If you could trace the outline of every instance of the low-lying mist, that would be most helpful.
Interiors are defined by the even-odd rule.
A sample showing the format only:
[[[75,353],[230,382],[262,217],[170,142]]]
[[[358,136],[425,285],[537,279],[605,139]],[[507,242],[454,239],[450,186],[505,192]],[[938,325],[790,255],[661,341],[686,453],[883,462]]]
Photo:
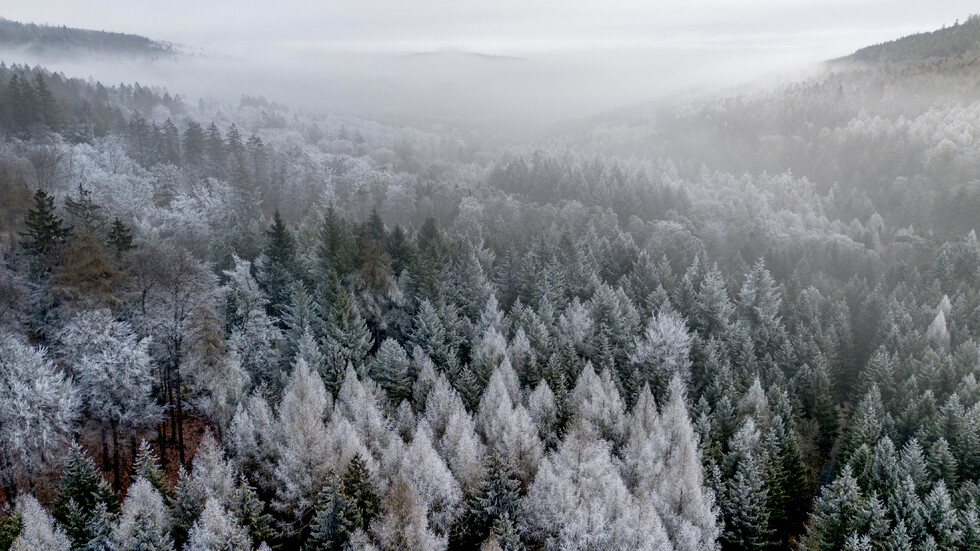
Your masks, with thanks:
[[[815,60],[812,53],[790,50],[769,51],[702,47],[698,48],[612,48],[589,50],[554,50],[523,56],[494,56],[456,50],[410,53],[295,51],[262,50],[232,56],[189,54],[153,59],[106,57],[62,58],[25,52],[6,52],[2,56],[7,63],[39,64],[69,76],[95,79],[105,84],[138,82],[143,85],[161,86],[195,104],[199,99],[235,102],[245,93],[306,110],[335,112],[420,127],[451,127],[478,131],[488,138],[519,139],[536,136],[558,122],[585,117],[624,106],[682,95],[686,96],[756,80],[761,76],[809,67]]]

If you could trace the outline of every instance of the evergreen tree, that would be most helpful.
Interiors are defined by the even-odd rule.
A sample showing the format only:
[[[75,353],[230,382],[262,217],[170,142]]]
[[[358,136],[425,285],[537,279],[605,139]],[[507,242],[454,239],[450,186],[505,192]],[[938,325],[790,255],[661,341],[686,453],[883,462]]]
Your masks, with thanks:
[[[170,500],[170,506],[172,513],[171,533],[176,549],[183,549],[185,543],[188,539],[191,528],[197,521],[204,507],[204,492],[194,484],[190,475],[181,466],[179,471],[177,484],[174,491],[174,495]]]
[[[404,399],[409,398],[411,393],[411,362],[406,352],[395,340],[389,338],[382,342],[371,363],[369,372],[372,378],[380,384],[385,390],[389,399],[393,403],[399,403]]]
[[[69,539],[56,524],[51,516],[33,496],[25,495],[18,504],[18,514],[21,521],[21,528],[19,534],[10,547],[10,551],[69,551],[72,547]]]
[[[61,489],[55,501],[53,509],[54,516],[76,547],[82,547],[88,543],[88,525],[98,504],[103,504],[109,513],[119,512],[118,501],[109,484],[103,477],[92,459],[75,442],[67,456],[61,479]]]
[[[130,230],[119,218],[115,218],[109,231],[108,238],[108,242],[109,246],[118,261],[129,251],[135,248]]]
[[[450,549],[471,549],[498,531],[497,522],[509,523],[512,527],[512,519],[518,518],[521,504],[520,483],[503,462],[495,457],[491,459],[489,468],[480,485],[466,500],[463,516],[455,525],[450,540]]]
[[[292,234],[282,221],[279,211],[275,210],[272,224],[265,230],[266,240],[263,250],[263,260],[260,265],[258,279],[269,298],[269,314],[281,320],[289,307],[298,271],[296,256],[296,245]]]
[[[356,305],[347,293],[341,287],[324,322],[325,330],[324,348],[327,358],[327,371],[324,375],[327,386],[334,392],[338,391],[341,380],[340,375],[349,363],[359,368],[373,345],[373,339]]]
[[[91,192],[79,182],[77,198],[65,197],[65,210],[73,229],[85,232],[97,237],[105,237],[106,220],[101,207],[92,199]]]
[[[40,261],[50,260],[50,256],[62,245],[66,243],[71,234],[71,228],[66,226],[55,210],[53,198],[40,188],[34,193],[34,205],[27,213],[25,219],[26,231],[20,235],[25,240],[21,243],[27,251]]]
[[[153,450],[149,442],[143,439],[139,445],[133,467],[133,472],[134,478],[142,478],[148,481],[157,491],[166,496],[171,492],[168,484],[158,456]]]

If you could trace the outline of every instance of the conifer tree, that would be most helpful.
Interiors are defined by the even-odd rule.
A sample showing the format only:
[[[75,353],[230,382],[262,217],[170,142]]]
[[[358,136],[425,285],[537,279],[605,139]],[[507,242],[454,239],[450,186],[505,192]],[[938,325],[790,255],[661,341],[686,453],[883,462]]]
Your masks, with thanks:
[[[19,534],[10,547],[10,551],[69,551],[71,547],[71,541],[57,525],[51,516],[33,496],[25,495],[18,504],[18,514],[21,521],[21,528]]]
[[[295,241],[292,234],[283,222],[278,209],[274,212],[272,224],[265,230],[266,241],[263,250],[263,261],[260,266],[259,281],[269,298],[269,314],[281,320],[290,306],[291,297],[298,273]]]
[[[53,510],[54,516],[76,547],[81,547],[87,544],[87,526],[98,504],[103,504],[109,513],[119,512],[118,501],[109,484],[103,477],[92,459],[75,442],[67,456],[61,479],[61,489],[56,499]]]
[[[108,236],[108,244],[116,259],[119,260],[129,251],[135,247],[130,229],[119,218],[115,218],[110,228]]]
[[[182,465],[179,470],[177,484],[174,491],[174,495],[170,500],[170,506],[172,513],[171,533],[176,549],[182,549],[189,536],[189,532],[202,512],[204,505],[204,493],[193,481]]]
[[[373,346],[373,339],[355,304],[346,291],[340,288],[325,321],[325,333],[324,350],[326,355],[327,371],[324,375],[325,382],[330,390],[335,393],[339,388],[343,371],[349,363],[359,367]]]
[[[494,456],[490,462],[490,466],[479,487],[467,497],[462,518],[455,525],[450,540],[450,549],[471,549],[497,531],[497,522],[508,522],[512,525],[512,520],[518,517],[521,503],[520,483],[506,465]]]
[[[162,495],[167,496],[171,492],[168,484],[158,456],[153,450],[150,443],[146,440],[142,439],[139,445],[133,467],[133,471],[134,479],[138,477],[147,480]]]
[[[23,240],[22,245],[30,254],[40,261],[48,261],[53,253],[62,245],[66,243],[71,234],[71,230],[56,213],[53,198],[42,189],[38,189],[34,195],[34,203],[32,207],[27,213],[25,219],[26,232],[21,233]]]

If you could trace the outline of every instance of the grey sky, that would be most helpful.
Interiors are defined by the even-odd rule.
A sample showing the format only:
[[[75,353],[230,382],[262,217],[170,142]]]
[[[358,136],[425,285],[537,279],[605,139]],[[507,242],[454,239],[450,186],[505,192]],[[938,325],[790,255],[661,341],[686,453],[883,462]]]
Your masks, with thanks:
[[[917,0],[573,0],[369,0],[282,2],[263,0],[170,0],[166,1],[102,0],[83,2],[76,0],[0,0],[2,15],[13,20],[136,33],[221,52],[248,49],[410,51],[452,48],[498,54],[523,54],[567,48],[750,48],[796,50],[816,57],[842,55],[858,47],[913,32],[933,29],[966,17],[977,5],[963,0],[928,2]]]

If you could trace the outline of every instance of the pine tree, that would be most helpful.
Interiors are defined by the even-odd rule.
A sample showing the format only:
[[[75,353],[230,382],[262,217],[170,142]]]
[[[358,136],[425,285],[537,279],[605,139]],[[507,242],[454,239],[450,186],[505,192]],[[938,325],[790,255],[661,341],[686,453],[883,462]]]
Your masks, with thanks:
[[[13,543],[19,535],[22,529],[22,522],[19,513],[10,510],[9,505],[5,504],[0,512],[0,551],[8,551]]]
[[[86,232],[97,237],[104,237],[106,222],[101,206],[92,199],[91,192],[79,182],[77,198],[65,197],[65,210],[72,225],[73,229]]]
[[[201,489],[194,484],[190,475],[181,466],[178,473],[178,480],[174,492],[174,497],[170,498],[170,506],[172,513],[171,533],[176,549],[183,549],[184,544],[188,539],[190,530],[198,519],[204,507],[204,495]]]
[[[108,243],[114,255],[117,260],[121,259],[127,252],[135,248],[130,230],[119,218],[115,218],[109,231],[108,238]]]
[[[166,496],[171,492],[168,484],[158,456],[153,450],[150,443],[146,440],[142,439],[139,445],[133,467],[133,478],[142,478],[148,481],[157,491]]]
[[[364,461],[359,455],[355,455],[350,462],[341,481],[341,487],[340,491],[349,504],[348,515],[352,529],[366,529],[374,518],[380,513],[380,500]]]
[[[71,543],[69,539],[56,524],[51,516],[33,496],[25,495],[18,504],[18,512],[21,522],[21,530],[11,546],[9,551],[70,551]]]
[[[283,222],[277,209],[274,214],[272,223],[265,231],[266,240],[263,250],[264,259],[260,266],[259,281],[269,298],[269,314],[282,320],[290,305],[290,301],[298,271],[295,241],[292,234]]]
[[[411,396],[411,362],[406,352],[394,339],[388,338],[383,341],[371,362],[369,372],[370,376],[384,388],[390,401],[397,404]]]
[[[849,535],[860,528],[863,520],[867,519],[866,506],[861,491],[852,473],[850,466],[845,466],[843,472],[829,485],[824,487],[815,504],[806,535],[801,542],[801,549],[808,551],[824,550],[828,551],[841,549]]]
[[[339,388],[343,371],[349,363],[359,367],[373,346],[373,339],[355,304],[348,294],[341,288],[338,292],[326,319],[324,350],[327,356],[327,371],[324,378],[329,389],[335,393]]]
[[[494,456],[490,462],[490,466],[479,487],[466,500],[463,516],[454,526],[450,541],[450,549],[471,549],[494,533],[498,521],[508,522],[518,517],[521,503],[520,483],[506,465]]]
[[[34,205],[27,213],[25,219],[26,232],[21,233],[23,240],[22,245],[29,253],[39,260],[44,261],[50,257],[60,246],[66,243],[71,234],[71,228],[66,226],[55,210],[53,198],[40,188],[34,193]]]
[[[87,543],[87,525],[91,519],[91,515],[98,504],[103,504],[108,512],[114,513],[119,511],[118,501],[109,484],[103,477],[92,460],[76,442],[72,447],[66,460],[61,479],[61,489],[56,499],[53,510],[54,517],[65,530],[67,535],[78,548]]]
[[[234,495],[231,510],[237,521],[247,532],[253,545],[257,547],[263,543],[276,542],[279,535],[275,527],[275,521],[272,515],[265,512],[266,506],[259,498],[255,491],[243,478],[239,483]]]
[[[170,525],[170,516],[162,495],[146,479],[139,478],[129,487],[127,496],[122,506],[119,521],[112,533],[114,548],[123,551],[172,551],[174,547],[169,533]]]

